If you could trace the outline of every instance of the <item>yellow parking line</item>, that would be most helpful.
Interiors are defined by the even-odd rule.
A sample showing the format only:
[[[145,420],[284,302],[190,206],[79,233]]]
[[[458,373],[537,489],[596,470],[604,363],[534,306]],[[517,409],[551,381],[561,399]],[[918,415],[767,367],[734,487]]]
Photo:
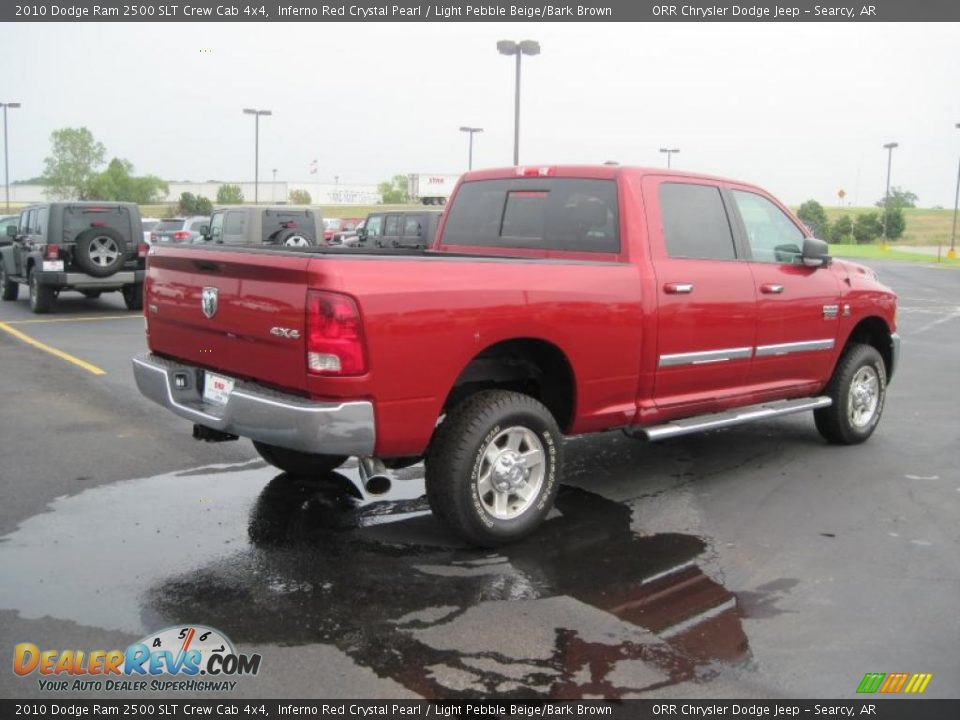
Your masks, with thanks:
[[[139,313],[134,313],[129,315],[117,316],[87,316],[40,319],[18,320],[6,321],[6,325],[40,324],[47,323],[78,322],[107,320],[130,319],[142,319],[143,315]]]
[[[74,356],[39,341],[12,327],[7,322],[0,322],[0,329],[25,343],[77,366],[97,376],[105,375],[106,371],[94,365]]]

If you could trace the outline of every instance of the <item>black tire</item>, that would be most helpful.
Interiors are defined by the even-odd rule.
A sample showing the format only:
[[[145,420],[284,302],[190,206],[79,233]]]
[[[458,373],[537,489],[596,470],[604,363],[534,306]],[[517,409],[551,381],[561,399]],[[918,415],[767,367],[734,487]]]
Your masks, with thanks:
[[[92,228],[81,233],[77,237],[75,243],[74,260],[78,267],[91,276],[102,278],[112,275],[121,269],[126,260],[127,248],[127,243],[116,230],[105,228]]]
[[[299,230],[291,228],[287,228],[276,233],[273,237],[273,242],[278,245],[299,247],[312,246],[316,245],[316,241],[309,234]]]
[[[19,293],[19,283],[15,281],[8,279],[3,263],[2,259],[0,259],[0,292],[2,292],[2,300],[7,301],[14,301],[18,299]]]
[[[90,299],[98,299],[101,295],[103,291],[97,290],[84,290],[80,292],[87,298]]]
[[[845,351],[838,363],[824,393],[832,399],[833,403],[830,407],[814,410],[815,424],[821,435],[831,443],[847,445],[859,444],[867,440],[875,430],[884,409],[886,390],[886,370],[882,357],[874,347],[862,344],[852,344]],[[875,385],[875,404],[871,404],[867,388]],[[851,387],[856,383],[858,388]]]
[[[428,501],[433,512],[440,522],[472,544],[489,547],[515,541],[531,533],[545,518],[552,507],[558,490],[563,461],[561,433],[554,418],[544,405],[532,397],[510,391],[492,390],[475,394],[455,407],[437,430],[426,457],[426,485]],[[538,464],[521,471],[520,488],[525,487],[539,475],[539,481],[527,497],[508,491],[496,492],[495,477],[488,453],[498,451],[499,438],[506,438],[504,446],[499,450],[501,457],[509,452],[510,434],[515,432],[532,440],[523,440],[515,452],[522,456],[525,442],[528,454],[540,450],[542,461]],[[502,516],[498,517],[490,505],[497,502],[497,495],[506,495]],[[486,494],[482,489],[484,475],[488,476]],[[530,443],[535,438],[540,448]],[[505,507],[509,502],[520,507]]]
[[[135,284],[123,286],[122,291],[123,296],[126,307],[130,310],[141,310],[143,307],[143,283],[135,283]]]
[[[36,274],[32,269],[28,277],[29,295],[29,302],[31,311],[36,314],[45,314],[50,312],[53,306],[56,295],[55,290],[49,286],[39,285]]]
[[[303,477],[308,477],[326,474],[343,464],[348,456],[315,454],[298,451],[253,441],[253,445],[262,458],[272,465],[294,476]]]

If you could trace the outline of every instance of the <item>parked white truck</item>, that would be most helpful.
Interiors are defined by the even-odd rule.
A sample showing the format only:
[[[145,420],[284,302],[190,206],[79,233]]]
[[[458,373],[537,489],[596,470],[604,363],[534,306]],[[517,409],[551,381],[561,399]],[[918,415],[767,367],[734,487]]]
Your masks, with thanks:
[[[444,205],[452,192],[460,176],[458,174],[418,173],[408,174],[408,192],[412,202],[420,202],[426,205]]]

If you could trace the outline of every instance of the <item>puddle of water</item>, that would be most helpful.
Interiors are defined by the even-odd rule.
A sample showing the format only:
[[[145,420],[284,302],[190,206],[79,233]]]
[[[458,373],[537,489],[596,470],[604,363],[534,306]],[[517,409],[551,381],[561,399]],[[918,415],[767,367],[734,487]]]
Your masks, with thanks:
[[[239,466],[217,466],[124,482],[61,498],[0,542],[0,608],[16,609],[25,618],[56,617],[91,626],[139,634],[186,621],[222,628],[236,643],[294,645],[331,643],[362,665],[427,697],[581,697],[589,693],[615,697],[674,683],[712,678],[723,666],[751,663],[736,596],[702,572],[697,563],[707,546],[700,538],[678,534],[638,535],[631,530],[631,508],[578,488],[561,487],[555,514],[528,540],[492,551],[469,549],[438,526],[423,499],[422,466],[401,471],[388,496],[370,499],[359,487],[357,470],[349,466],[318,481],[298,480],[255,462]]]

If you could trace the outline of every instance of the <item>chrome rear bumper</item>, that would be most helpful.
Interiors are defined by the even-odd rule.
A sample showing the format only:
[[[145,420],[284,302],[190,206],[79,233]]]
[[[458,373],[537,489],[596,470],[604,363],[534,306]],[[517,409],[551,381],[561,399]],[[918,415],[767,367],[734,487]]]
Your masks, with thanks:
[[[133,359],[133,371],[138,388],[143,395],[187,420],[220,431],[278,446],[310,453],[372,457],[375,444],[375,430],[373,404],[366,401],[338,402],[318,402],[273,390],[254,383],[237,380],[226,404],[220,405],[203,399],[202,386],[204,375],[200,368],[168,360],[152,354],[145,354]],[[177,386],[176,377],[181,378],[182,387]]]

